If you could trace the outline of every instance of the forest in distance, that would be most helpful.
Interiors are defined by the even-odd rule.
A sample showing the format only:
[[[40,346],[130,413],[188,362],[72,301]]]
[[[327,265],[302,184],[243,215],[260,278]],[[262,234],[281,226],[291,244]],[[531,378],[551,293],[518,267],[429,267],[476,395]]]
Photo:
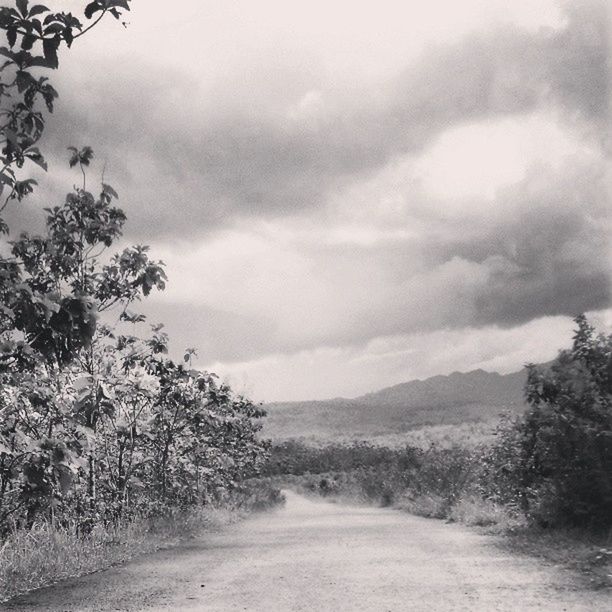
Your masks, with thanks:
[[[90,573],[172,544],[212,526],[228,527],[249,514],[283,506],[282,488],[332,500],[394,508],[417,515],[489,529],[525,546],[528,541],[549,558],[587,572],[596,588],[612,588],[612,335],[601,334],[585,314],[575,315],[572,346],[562,347],[554,361],[505,376],[478,371],[401,385],[352,400],[261,405],[238,393],[212,373],[194,366],[197,348],[186,348],[180,359],[170,357],[164,324],[150,324],[139,306],[168,283],[166,265],[145,245],[124,246],[124,230],[129,221],[113,185],[95,180],[103,166],[92,147],[66,143],[65,172],[70,172],[65,200],[51,203],[41,212],[45,230],[9,226],[4,210],[28,204],[28,196],[46,187],[27,173],[34,167],[47,171],[43,136],[59,94],[50,80],[64,53],[79,53],[72,45],[80,36],[96,36],[96,25],[104,20],[126,21],[132,0],[92,0],[76,16],[24,0],[0,8],[0,28],[7,42],[0,46],[0,422],[0,602],[75,575]]]

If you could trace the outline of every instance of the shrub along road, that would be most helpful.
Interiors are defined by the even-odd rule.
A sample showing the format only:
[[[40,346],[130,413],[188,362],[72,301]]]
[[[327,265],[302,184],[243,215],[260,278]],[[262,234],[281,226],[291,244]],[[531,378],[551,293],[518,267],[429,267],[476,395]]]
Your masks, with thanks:
[[[407,515],[391,509],[356,507],[309,500],[288,491],[285,508],[261,514],[239,524],[196,539],[186,546],[153,554],[132,563],[35,592],[7,604],[5,610],[85,611],[104,610],[201,610],[205,611],[256,610],[267,611],[302,610],[398,611],[413,610],[612,610],[612,597],[609,591],[584,591],[572,573],[529,558],[504,553],[493,536],[480,535],[461,526]]]

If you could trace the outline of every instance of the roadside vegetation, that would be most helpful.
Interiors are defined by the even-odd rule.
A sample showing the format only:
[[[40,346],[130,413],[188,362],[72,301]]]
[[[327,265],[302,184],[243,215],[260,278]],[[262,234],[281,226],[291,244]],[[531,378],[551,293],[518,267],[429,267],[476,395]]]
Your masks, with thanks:
[[[498,427],[493,441],[474,447],[422,447],[387,448],[361,443],[312,447],[296,441],[288,441],[274,445],[264,473],[306,493],[395,507],[423,516],[460,522],[509,536],[504,542],[515,548],[584,570],[596,586],[612,586],[612,336],[599,335],[583,315],[575,318],[576,328],[572,347],[560,352],[556,360],[544,368],[530,365],[525,391],[528,407],[524,415],[505,419]]]
[[[0,217],[0,424],[0,599],[77,573],[91,571],[163,545],[173,538],[246,511],[280,503],[280,492],[254,479],[267,456],[267,444],[257,439],[263,410],[216,380],[215,375],[192,367],[195,349],[187,349],[180,363],[168,357],[168,338],[160,324],[149,326],[135,307],[152,292],[163,290],[167,280],[163,263],[152,259],[147,246],[136,245],[111,252],[121,237],[127,216],[116,204],[118,193],[105,181],[91,189],[87,170],[94,164],[94,151],[88,147],[68,147],[67,164],[74,169],[76,185],[63,202],[50,202],[45,212],[45,231],[41,235],[24,232],[13,236],[7,223]],[[26,173],[33,163],[46,171],[47,163],[38,145],[58,94],[46,76],[59,65],[58,55],[107,16],[122,21],[130,0],[95,0],[84,5],[83,15],[52,11],[45,6],[17,0],[13,6],[0,7],[0,27],[7,41],[0,49],[0,212],[25,200],[38,184]]]

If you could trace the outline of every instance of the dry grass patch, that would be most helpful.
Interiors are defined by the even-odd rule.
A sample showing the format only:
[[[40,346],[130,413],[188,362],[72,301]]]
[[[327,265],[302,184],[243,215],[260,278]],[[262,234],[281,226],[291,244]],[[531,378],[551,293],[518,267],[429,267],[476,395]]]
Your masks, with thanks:
[[[462,497],[450,508],[449,519],[469,526],[488,527],[497,527],[497,531],[509,531],[525,527],[526,522],[524,518],[511,511],[508,507],[483,498],[477,495],[467,495]]]
[[[583,529],[540,529],[533,527],[506,532],[506,537],[500,540],[500,545],[514,552],[525,554],[577,571],[582,577],[586,586],[596,589],[612,589],[612,533],[604,534],[595,534]]]
[[[202,530],[212,529],[239,519],[238,511],[219,508],[202,508],[154,520],[136,519],[124,524],[104,527],[98,524],[87,536],[78,533],[75,525],[58,527],[47,523],[36,524],[29,530],[18,530],[9,535],[4,541],[0,550],[0,601],[5,601],[19,594],[52,584],[58,581],[94,572],[156,550],[178,544],[182,539]]]
[[[411,514],[428,518],[435,518],[440,519],[447,518],[449,505],[447,500],[443,497],[435,494],[424,494],[414,495],[410,493],[405,493],[395,502],[394,507]]]
[[[154,518],[141,517],[115,525],[96,525],[88,535],[79,534],[76,522],[60,526],[54,526],[47,522],[40,522],[28,530],[16,530],[7,536],[0,546],[0,603],[18,595],[66,579],[84,575],[122,563],[146,553],[173,546],[200,532],[213,530],[236,521],[250,513],[274,507],[285,502],[280,491],[265,481],[247,481],[235,492],[229,493],[213,504],[184,510],[170,509],[161,516]]]

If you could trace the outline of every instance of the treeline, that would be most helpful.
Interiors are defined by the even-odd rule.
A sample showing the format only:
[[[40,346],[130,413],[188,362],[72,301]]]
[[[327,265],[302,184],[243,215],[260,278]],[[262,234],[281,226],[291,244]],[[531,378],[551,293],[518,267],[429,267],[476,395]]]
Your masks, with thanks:
[[[256,437],[263,411],[218,382],[214,375],[191,367],[194,350],[189,348],[179,364],[167,356],[168,338],[159,324],[142,337],[134,333],[146,318],[132,309],[140,300],[165,287],[166,277],[163,264],[150,258],[147,246],[131,246],[112,256],[107,253],[120,237],[127,217],[115,203],[118,194],[104,182],[96,193],[87,189],[87,169],[93,161],[93,149],[70,147],[69,166],[74,168],[80,182],[61,204],[46,208],[46,231],[40,236],[25,232],[15,239],[3,241],[0,251],[0,535],[44,520],[56,525],[74,524],[80,533],[88,533],[94,527],[137,516],[158,515],[223,497],[241,481],[258,472],[267,448]],[[51,112],[58,93],[40,73],[58,66],[58,49],[68,47],[107,14],[119,19],[129,7],[129,0],[95,0],[87,4],[81,21],[73,13],[54,13],[44,6],[17,0],[14,7],[0,7],[0,24],[8,43],[1,48],[0,194],[3,200],[0,212],[9,204],[23,200],[36,186],[35,180],[18,176],[27,161],[46,169],[46,162],[37,145],[45,129],[45,112]],[[0,233],[9,235],[9,226],[0,218]]]
[[[471,474],[472,468],[472,453],[461,448],[439,449],[433,447],[428,450],[409,446],[394,449],[372,445],[365,442],[355,443],[350,445],[334,444],[322,447],[312,447],[294,440],[272,445],[270,452],[270,458],[262,471],[266,476],[287,478],[290,483],[322,495],[341,495],[388,505],[395,503],[409,491],[415,494],[437,494],[449,499],[454,498]]]
[[[372,445],[366,442],[357,442],[350,445],[340,444],[332,444],[320,447],[310,446],[297,440],[289,440],[272,445],[269,458],[263,470],[264,475],[274,475],[285,474],[302,475],[308,473],[316,474],[337,471],[349,471],[362,468],[390,469],[404,471],[411,469],[418,464],[422,452],[415,448],[395,449]]]
[[[577,326],[572,347],[562,351],[549,368],[530,366],[525,390],[528,407],[523,416],[502,422],[497,431],[495,442],[472,450],[459,448],[422,450],[418,448],[390,449],[363,444],[310,447],[295,441],[274,445],[266,468],[267,474],[281,476],[306,489],[324,495],[334,494],[360,498],[387,505],[396,504],[416,513],[448,519],[469,511],[476,523],[494,522],[502,514],[521,518],[531,524],[547,527],[573,526],[601,530],[612,528],[612,336],[598,335],[582,314],[574,320]]]

